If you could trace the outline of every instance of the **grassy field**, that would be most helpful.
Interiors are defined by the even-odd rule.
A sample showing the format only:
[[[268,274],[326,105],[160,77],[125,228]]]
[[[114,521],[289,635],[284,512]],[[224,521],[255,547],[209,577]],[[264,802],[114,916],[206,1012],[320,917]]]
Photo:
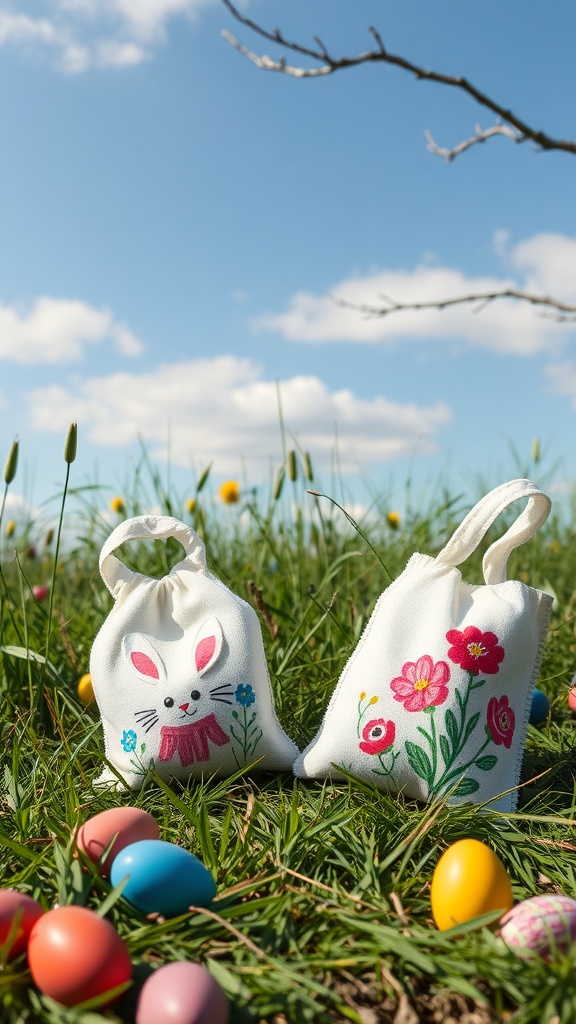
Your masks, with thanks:
[[[244,489],[237,504],[222,505],[212,493],[210,476],[184,496],[166,493],[158,473],[144,457],[129,491],[112,512],[109,491],[74,487],[74,465],[65,497],[62,541],[56,524],[51,536],[39,521],[12,525],[6,507],[1,525],[0,627],[1,751],[0,886],[12,886],[37,898],[44,907],[73,902],[103,909],[126,942],[135,966],[133,988],[111,1009],[65,1010],[39,994],[32,984],[23,957],[0,968],[1,1021],[7,1023],[133,1021],[135,992],[151,967],[180,958],[205,963],[231,999],[231,1024],[430,1022],[573,1022],[576,1018],[576,947],[549,963],[539,959],[521,960],[500,944],[484,920],[471,922],[454,933],[438,932],[431,917],[429,891],[432,872],[442,850],[462,836],[484,839],[500,856],[510,874],[516,899],[546,891],[576,896],[576,869],[574,720],[566,699],[575,666],[576,539],[567,499],[534,540],[513,555],[508,573],[557,596],[538,685],[551,698],[551,714],[543,726],[529,727],[518,811],[513,816],[479,815],[474,807],[422,806],[354,780],[332,783],[295,781],[291,775],[256,775],[170,787],[151,776],[139,794],[95,793],[92,783],[101,770],[103,749],[97,708],[78,699],[77,682],[87,670],[92,641],[112,604],[97,571],[99,548],[119,518],[152,511],[169,513],[195,526],[205,542],[210,568],[237,593],[258,606],[279,718],[300,747],[314,736],[335,683],[381,591],[401,572],[413,551],[436,554],[468,509],[461,497],[448,495],[442,485],[423,502],[409,493],[399,520],[381,496],[356,531],[334,501],[308,493],[319,487],[300,454],[265,500]],[[100,810],[135,802],[158,818],[162,837],[183,845],[202,859],[217,879],[218,899],[205,911],[162,922],[147,920],[110,892],[109,884],[76,860],[71,835],[79,823]],[[162,575],[179,557],[177,549],[156,543],[131,549],[133,565],[148,575]],[[464,566],[464,579],[481,583],[480,554]],[[509,475],[538,478],[538,464]],[[46,585],[48,594],[37,599],[32,588]],[[330,492],[339,505],[346,505],[343,494]]]

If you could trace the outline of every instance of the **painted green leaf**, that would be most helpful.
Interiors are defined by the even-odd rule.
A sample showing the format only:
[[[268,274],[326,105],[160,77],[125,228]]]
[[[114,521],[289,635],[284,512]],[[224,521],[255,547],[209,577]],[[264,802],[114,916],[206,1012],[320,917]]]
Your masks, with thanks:
[[[478,723],[480,717],[480,713],[478,712],[472,716],[466,724],[462,745],[463,747],[471,735],[475,728]]]
[[[417,775],[429,784],[431,783],[432,775],[432,766],[430,760],[424,750],[416,744],[410,741],[406,741],[405,746],[408,759],[412,768]]]
[[[457,748],[458,728],[455,715],[450,709],[447,709],[445,715],[445,723],[448,736],[454,752]]]
[[[448,766],[451,762],[451,752],[450,747],[448,741],[444,735],[440,735],[439,739],[439,743],[441,752],[445,765]]]
[[[492,755],[485,755],[474,762],[476,767],[484,771],[488,771],[495,767],[498,761],[498,756],[490,754]]]
[[[479,788],[479,783],[475,780],[471,778],[466,778],[461,780],[453,794],[455,796],[466,796],[476,792]]]

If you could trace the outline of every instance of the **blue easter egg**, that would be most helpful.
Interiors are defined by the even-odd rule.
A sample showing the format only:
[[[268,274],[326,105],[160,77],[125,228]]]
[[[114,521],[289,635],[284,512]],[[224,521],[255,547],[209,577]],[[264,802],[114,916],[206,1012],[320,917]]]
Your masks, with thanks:
[[[538,725],[545,721],[550,711],[550,701],[547,695],[537,688],[534,688],[533,692],[531,708],[529,718],[529,723],[533,725]]]
[[[126,846],[115,858],[111,867],[110,878],[113,888],[129,876],[121,894],[132,905],[146,914],[157,913],[166,918],[185,913],[190,905],[207,906],[216,895],[216,885],[211,874],[201,861],[190,852],[170,842],[157,839],[145,839]]]

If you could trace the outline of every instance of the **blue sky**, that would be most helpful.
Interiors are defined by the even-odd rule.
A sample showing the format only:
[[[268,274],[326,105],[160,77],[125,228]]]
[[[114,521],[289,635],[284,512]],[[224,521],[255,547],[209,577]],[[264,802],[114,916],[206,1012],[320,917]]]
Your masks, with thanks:
[[[408,474],[421,486],[444,480],[458,494],[520,474],[514,451],[528,465],[534,437],[542,443],[542,471],[555,466],[547,485],[560,497],[576,478],[574,423],[576,412],[576,325],[559,324],[526,305],[501,301],[475,314],[464,308],[369,319],[335,304],[334,298],[373,304],[381,293],[414,302],[514,285],[576,303],[575,157],[537,152],[498,137],[449,164],[426,150],[425,130],[447,147],[494,123],[490,114],[455,90],[415,80],[394,67],[361,67],[310,82],[258,70],[221,37],[226,28],[256,52],[278,53],[233,20],[219,0],[0,0],[0,425],[4,451],[18,434],[22,459],[10,500],[45,501],[63,478],[63,446],[69,421],[78,421],[79,443],[74,483],[99,482],[118,494],[138,463],[141,440],[183,496],[193,492],[198,473],[212,461],[215,482],[232,476],[265,486],[283,458],[277,405],[280,392],[288,442],[309,451],[327,491],[336,448],[351,502],[361,505],[380,492],[399,507]],[[334,53],[354,54],[371,47],[368,24],[376,25],[389,49],[433,69],[463,75],[535,126],[562,137],[576,138],[575,10],[572,2],[424,0],[251,0],[242,7],[252,17],[306,43],[318,34]]]

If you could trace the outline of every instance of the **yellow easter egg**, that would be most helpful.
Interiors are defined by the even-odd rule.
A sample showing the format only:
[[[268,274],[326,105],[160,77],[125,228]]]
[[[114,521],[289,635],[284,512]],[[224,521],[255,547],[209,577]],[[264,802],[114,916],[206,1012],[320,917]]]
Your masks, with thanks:
[[[442,931],[468,921],[480,915],[499,910],[503,913],[513,906],[513,898],[510,878],[503,864],[489,846],[477,839],[462,839],[450,846],[440,857],[433,874],[430,893],[432,913],[437,927]]]
[[[78,697],[86,706],[94,700],[94,695],[90,673],[85,673],[79,680],[77,688]]]

